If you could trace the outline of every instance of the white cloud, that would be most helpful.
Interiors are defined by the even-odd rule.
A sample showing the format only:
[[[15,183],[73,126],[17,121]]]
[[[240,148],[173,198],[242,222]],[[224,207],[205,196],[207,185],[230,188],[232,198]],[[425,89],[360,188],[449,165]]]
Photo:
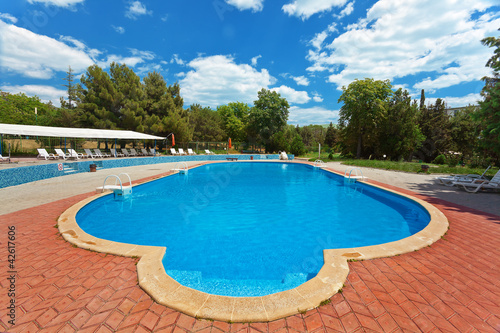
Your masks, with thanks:
[[[308,86],[310,83],[309,79],[304,76],[300,76],[298,77],[292,77],[295,82],[299,85],[306,86]]]
[[[472,14],[476,17],[483,11],[493,5],[492,0],[464,0],[458,2],[454,0],[409,0],[403,3],[398,0],[380,0],[369,9],[366,17],[326,45],[316,37],[311,42],[315,49],[310,49],[307,58],[312,64],[308,71],[322,71],[327,70],[331,72],[328,81],[336,84],[339,89],[356,79],[369,77],[377,79],[390,79],[401,78],[422,73],[431,73],[429,77],[414,85],[413,89],[436,89],[448,87],[461,83],[474,81],[489,73],[484,64],[491,55],[491,50],[481,45],[480,40],[485,37],[494,34],[500,25],[500,15],[497,13],[481,16],[473,21]]]
[[[348,0],[295,0],[290,3],[283,6],[282,9],[284,12],[291,16],[295,16],[299,17],[304,20],[317,13],[329,11],[334,7],[341,7],[345,5]]]
[[[320,94],[319,94],[315,92],[314,94],[313,92],[313,100],[316,102],[323,102],[323,99]]]
[[[170,64],[176,63],[175,64],[183,66],[184,64],[185,66],[185,64],[184,60],[181,59],[178,54],[173,54],[172,59],[171,57]]]
[[[60,106],[60,97],[65,97],[67,94],[66,90],[58,89],[51,86],[43,85],[4,85],[0,86],[0,90],[14,94],[23,93],[29,96],[38,96],[42,102],[46,103],[50,101],[56,106]]]
[[[46,5],[53,5],[55,6],[68,8],[80,3],[82,3],[86,0],[29,0],[27,1],[31,4],[36,3],[42,3]]]
[[[287,86],[282,85],[282,86],[270,89],[277,92],[283,97],[291,104],[303,104],[309,102],[311,98],[309,97],[307,92],[303,91],[297,91],[294,89]]]
[[[125,28],[124,28],[120,26],[116,26],[112,25],[112,27],[116,32],[120,34],[124,34],[125,32]]]
[[[194,69],[185,74],[180,82],[181,93],[185,101],[186,105],[197,103],[207,106],[215,107],[232,102],[238,101],[246,103],[253,103],[257,98],[257,94],[260,89],[265,88],[273,84],[275,80],[265,68],[259,71],[247,64],[237,64],[231,56],[219,55],[205,57],[201,56],[191,61],[186,65]]]
[[[4,71],[19,73],[25,76],[34,78],[45,79],[53,77],[55,71],[67,71],[70,65],[77,74],[95,62],[87,52],[79,47],[72,47],[64,43],[63,41],[71,41],[67,37],[62,37],[63,42],[49,37],[36,34],[28,30],[4,23],[0,20],[0,66]],[[74,45],[79,43],[75,40],[71,40]]]
[[[14,24],[17,23],[18,19],[15,17],[7,13],[0,13],[0,19],[5,21],[9,21]]]
[[[318,50],[321,49],[326,38],[330,36],[333,32],[337,32],[336,24],[335,22],[331,24],[330,24],[327,29],[321,32],[316,34],[314,38],[310,41],[310,44]]]
[[[263,8],[263,1],[265,0],[225,0],[227,4],[229,4],[236,7],[237,9],[241,11],[246,10],[252,10],[253,12],[257,12],[262,10]]]
[[[335,16],[340,19],[346,16],[349,16],[354,10],[354,1],[349,3],[348,3],[345,8],[341,11],[339,15]]]
[[[126,17],[134,20],[138,18],[139,16],[144,15],[152,15],[152,11],[148,10],[147,9],[145,5],[139,1],[132,1],[125,14]]]
[[[259,59],[263,56],[259,55],[254,57],[251,60],[252,66],[256,67],[255,66],[257,65],[258,59]]]
[[[292,106],[289,110],[289,118],[288,123],[292,124],[297,125],[305,126],[311,124],[329,124],[330,122],[337,123],[339,118],[339,110],[329,110],[325,108],[321,107],[303,108],[296,106]]]
[[[467,95],[460,97],[441,97],[441,99],[445,101],[447,107],[451,108],[458,107],[462,107],[470,105],[478,105],[478,101],[479,101],[483,100],[482,96],[478,93],[471,93]],[[437,98],[426,98],[425,103],[426,101],[426,105],[435,104],[435,102]]]

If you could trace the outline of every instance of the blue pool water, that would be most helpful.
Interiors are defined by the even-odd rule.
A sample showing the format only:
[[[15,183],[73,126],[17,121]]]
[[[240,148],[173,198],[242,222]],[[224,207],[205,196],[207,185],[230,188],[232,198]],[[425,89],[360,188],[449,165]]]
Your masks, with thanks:
[[[114,241],[144,245],[165,246],[167,249],[163,264],[168,274],[183,285],[212,294],[231,296],[261,296],[294,288],[315,276],[323,265],[323,249],[356,247],[380,244],[402,239],[420,231],[429,223],[430,218],[426,210],[416,203],[403,197],[363,184],[344,184],[343,177],[302,164],[262,163],[217,163],[194,168],[186,175],[178,174],[135,187],[131,197],[119,202],[110,195],[91,202],[78,212],[77,221],[82,229],[93,236]]]

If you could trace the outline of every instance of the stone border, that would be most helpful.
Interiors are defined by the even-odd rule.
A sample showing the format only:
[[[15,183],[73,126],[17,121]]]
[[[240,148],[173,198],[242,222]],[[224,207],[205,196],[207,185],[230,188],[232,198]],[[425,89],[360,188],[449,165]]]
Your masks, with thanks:
[[[267,322],[293,315],[317,307],[324,301],[329,299],[342,288],[349,272],[348,261],[355,260],[363,260],[397,255],[415,251],[432,244],[441,238],[447,231],[449,226],[448,221],[444,214],[432,205],[420,199],[375,185],[366,183],[367,185],[379,188],[410,199],[421,205],[430,215],[431,219],[427,227],[415,234],[404,239],[380,245],[343,249],[324,249],[324,265],[315,277],[294,289],[260,297],[233,297],[213,295],[198,291],[182,285],[166,274],[162,261],[166,251],[166,247],[144,246],[115,242],[97,238],[86,233],[76,223],[76,215],[81,208],[92,201],[107,194],[99,194],[79,202],[62,213],[58,220],[59,231],[65,240],[81,248],[89,250],[123,256],[140,258],[137,267],[139,285],[157,302],[193,317],[232,322]],[[323,170],[338,174],[331,170]]]

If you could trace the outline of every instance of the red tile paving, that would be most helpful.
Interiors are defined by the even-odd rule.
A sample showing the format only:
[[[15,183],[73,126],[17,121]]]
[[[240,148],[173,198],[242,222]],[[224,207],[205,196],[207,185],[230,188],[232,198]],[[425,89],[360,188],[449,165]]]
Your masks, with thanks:
[[[382,185],[420,198],[437,206],[449,219],[450,229],[444,238],[431,246],[411,253],[394,257],[349,263],[350,272],[342,292],[333,296],[328,304],[313,310],[269,323],[231,323],[195,319],[156,303],[137,285],[136,259],[96,253],[73,247],[62,239],[54,225],[58,216],[67,208],[92,194],[81,195],[14,213],[0,216],[1,240],[3,255],[0,276],[2,310],[9,303],[6,256],[7,226],[16,226],[16,325],[10,325],[4,311],[0,312],[0,331],[17,332],[266,332],[500,332],[500,217],[488,214],[390,186]]]

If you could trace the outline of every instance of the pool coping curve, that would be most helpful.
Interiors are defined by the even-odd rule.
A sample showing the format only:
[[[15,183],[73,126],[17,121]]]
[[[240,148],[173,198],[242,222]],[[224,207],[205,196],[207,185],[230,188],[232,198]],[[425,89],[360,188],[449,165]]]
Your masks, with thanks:
[[[167,275],[162,263],[167,247],[146,246],[115,242],[97,238],[84,232],[76,223],[76,213],[88,203],[110,193],[97,194],[74,205],[61,214],[58,220],[59,231],[65,240],[78,247],[93,251],[123,256],[140,258],[137,264],[138,284],[157,302],[196,318],[201,318],[231,322],[265,322],[279,319],[315,308],[341,290],[349,272],[348,261],[365,260],[393,256],[415,251],[430,245],[440,239],[448,231],[449,223],[444,214],[434,206],[420,199],[380,186],[364,182],[366,184],[407,198],[420,204],[430,214],[430,222],[423,230],[409,237],[393,242],[372,246],[338,249],[323,249],[324,265],[315,277],[293,289],[269,295],[256,297],[233,297],[208,294],[182,285]],[[298,163],[312,165],[311,163],[275,161],[271,163]],[[328,168],[321,169],[342,176],[344,176]],[[224,163],[257,163],[248,161],[239,162],[221,162]],[[173,173],[163,177],[175,175]],[[204,163],[193,167],[204,165]]]

